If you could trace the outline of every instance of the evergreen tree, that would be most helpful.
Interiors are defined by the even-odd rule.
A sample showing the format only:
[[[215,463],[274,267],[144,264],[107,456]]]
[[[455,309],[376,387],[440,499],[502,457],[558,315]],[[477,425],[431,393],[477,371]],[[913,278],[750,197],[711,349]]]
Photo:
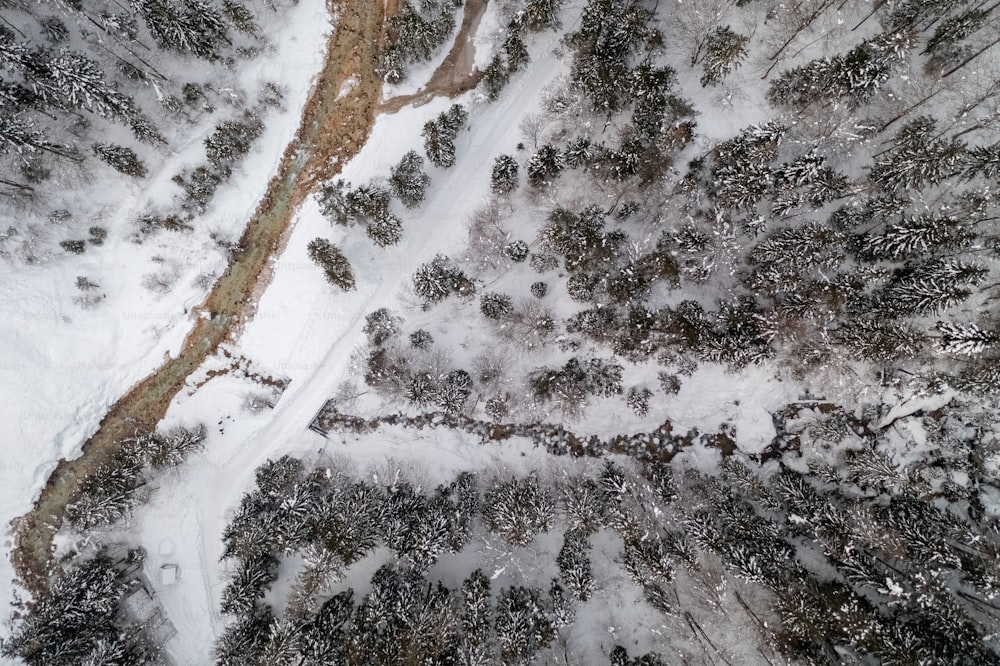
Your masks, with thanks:
[[[238,560],[236,569],[229,582],[223,590],[221,597],[221,609],[223,613],[246,617],[254,613],[258,598],[263,596],[265,592],[278,577],[277,572],[278,561],[270,553],[245,560]]]
[[[494,194],[503,195],[513,192],[518,187],[518,174],[519,168],[516,159],[510,155],[502,154],[495,159],[492,171],[491,188]]]
[[[150,663],[135,648],[121,644],[122,637],[139,635],[142,629],[128,622],[120,611],[120,600],[131,586],[120,569],[104,552],[92,558],[77,562],[64,573],[55,578],[48,589],[36,599],[27,616],[14,627],[9,638],[0,645],[0,655],[17,658],[32,666],[50,666],[54,664],[82,664],[86,663],[135,664]]]
[[[587,536],[581,532],[570,530],[565,534],[563,543],[556,560],[559,570],[559,576],[576,598],[585,602],[594,588],[594,583],[591,563],[588,554],[590,546]]]
[[[871,168],[870,177],[873,182],[890,191],[902,188],[919,190],[925,183],[937,184],[949,177],[960,173],[960,167],[965,151],[965,145],[957,139],[948,140],[934,138],[936,121],[927,115],[908,122],[897,134],[893,148],[876,159]]]
[[[941,337],[938,343],[938,349],[944,353],[968,355],[969,356],[980,354],[987,349],[996,345],[1000,338],[995,332],[985,331],[974,323],[962,324],[941,321],[936,324],[936,328]]]
[[[93,112],[102,117],[124,118],[130,115],[134,108],[132,100],[116,90],[107,83],[101,70],[96,63],[81,53],[62,48],[55,57],[48,57],[38,61],[39,75],[32,80],[34,92],[46,103],[65,109],[85,109]]]
[[[253,666],[258,663],[265,647],[269,633],[275,622],[271,608],[267,606],[255,606],[250,613],[241,616],[227,626],[212,648],[215,666]]]
[[[901,223],[889,226],[882,233],[865,235],[862,240],[864,254],[876,259],[894,259],[913,258],[923,255],[934,256],[942,252],[956,250],[972,245],[976,235],[956,218],[930,215],[921,215],[913,218],[905,218]]]
[[[261,134],[264,128],[262,121],[253,113],[246,113],[242,119],[222,121],[204,141],[209,164],[219,172],[225,173],[249,151],[252,144]]]
[[[529,247],[524,241],[516,240],[506,244],[503,248],[503,253],[512,261],[516,263],[521,263],[528,259],[529,253]]]
[[[528,0],[520,18],[529,29],[536,32],[551,29],[558,29],[560,25],[558,14],[564,0]]]
[[[133,150],[126,147],[112,144],[94,143],[93,148],[96,155],[114,169],[124,174],[138,178],[144,178],[147,172],[146,167]]]
[[[221,14],[204,0],[132,0],[133,7],[144,19],[152,37],[163,48],[213,61],[219,58],[218,48],[230,42]]]
[[[344,663],[347,655],[347,640],[354,611],[353,590],[349,589],[328,599],[308,622],[302,628],[301,642],[302,666],[321,666]]]
[[[480,301],[480,309],[482,313],[486,318],[496,320],[502,320],[510,317],[513,311],[513,300],[509,295],[493,292],[482,294]]]
[[[351,219],[352,207],[348,205],[347,195],[348,191],[348,185],[343,179],[339,179],[325,184],[321,187],[318,199],[321,213],[333,223],[347,225]]]
[[[459,653],[459,663],[465,666],[484,666],[489,663],[492,653],[492,644],[494,619],[490,579],[478,568],[462,583],[461,594],[461,616],[462,638]]]
[[[464,125],[468,117],[467,111],[460,104],[454,104],[446,111],[424,125],[422,132],[424,139],[425,152],[431,163],[444,169],[453,166],[455,162],[455,147],[454,143],[459,131]]]
[[[519,479],[513,478],[509,481],[497,483],[486,492],[483,504],[483,519],[488,529],[502,537],[515,546],[524,546],[531,542],[537,534],[551,529],[554,515],[554,500],[550,493],[543,487],[535,475]]]
[[[559,150],[551,145],[545,144],[529,158],[526,169],[529,183],[535,187],[549,184],[557,178],[564,168],[565,162]]]
[[[429,304],[438,303],[454,293],[461,295],[467,295],[474,292],[474,286],[464,274],[446,256],[438,255],[433,261],[418,268],[412,279],[415,294]]]
[[[423,158],[415,151],[411,150],[404,155],[399,164],[392,168],[389,182],[394,195],[408,208],[414,208],[422,202],[425,196],[426,190],[430,182],[430,178],[423,170]]]
[[[704,48],[705,52],[702,64],[704,72],[700,80],[702,87],[715,86],[727,75],[740,64],[747,54],[746,44],[750,37],[735,32],[729,25],[715,27],[706,38]]]
[[[375,217],[369,220],[366,229],[366,233],[373,242],[380,247],[384,247],[397,244],[402,239],[402,222],[397,216],[387,210],[382,210]]]
[[[517,666],[530,663],[537,653],[554,639],[555,632],[551,622],[545,617],[540,591],[536,588],[516,587],[503,588],[497,598],[496,620],[495,627],[501,657],[506,665]]]
[[[888,285],[883,295],[885,307],[890,311],[909,315],[939,312],[953,306],[969,297],[972,293],[971,287],[982,281],[988,272],[986,268],[977,264],[969,264],[957,261],[935,261],[905,270]]]
[[[928,40],[922,55],[926,55],[943,66],[948,66],[960,62],[963,55],[963,42],[973,35],[985,26],[989,13],[986,9],[973,8],[947,19],[938,24],[933,34]]]
[[[911,357],[919,352],[923,345],[924,337],[917,329],[907,324],[880,319],[869,319],[865,318],[845,323],[835,334],[835,340],[846,347],[850,356],[878,363],[886,363],[895,359]]]
[[[309,242],[307,249],[310,258],[322,268],[328,282],[345,290],[352,290],[355,286],[355,278],[349,262],[337,247],[325,239],[317,238]]]

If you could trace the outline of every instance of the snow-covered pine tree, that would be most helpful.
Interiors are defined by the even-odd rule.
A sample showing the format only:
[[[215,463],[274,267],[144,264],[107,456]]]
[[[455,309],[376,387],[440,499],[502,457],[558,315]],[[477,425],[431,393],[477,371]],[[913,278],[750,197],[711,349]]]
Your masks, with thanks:
[[[119,119],[128,117],[134,110],[133,100],[114,89],[105,79],[103,72],[95,62],[82,53],[61,48],[55,56],[36,55],[39,76],[32,78],[33,91],[46,103],[65,109],[86,109],[104,117]]]
[[[919,330],[909,324],[878,318],[864,318],[844,322],[834,334],[835,342],[844,346],[851,357],[878,363],[886,363],[896,359],[912,357],[922,349],[925,337]]]
[[[301,666],[324,666],[328,664],[344,663],[346,659],[346,648],[348,633],[354,611],[353,590],[349,589],[328,599],[302,628],[300,642],[303,661]]]
[[[937,256],[944,252],[953,251],[969,246],[975,241],[976,235],[969,227],[955,217],[924,214],[914,217],[904,218],[902,222],[889,226],[880,233],[870,233],[862,237],[862,254],[875,259],[906,259],[921,256]]]
[[[551,29],[558,29],[560,24],[558,15],[564,0],[528,0],[519,18],[528,29],[536,32]]]
[[[113,144],[95,143],[93,149],[96,155],[114,169],[124,174],[137,178],[144,178],[147,172],[147,168],[132,149],[127,147]]]
[[[368,221],[366,228],[366,233],[371,240],[379,247],[385,247],[396,244],[402,239],[402,222],[397,216],[386,209],[378,212],[376,216]]]
[[[870,169],[870,180],[890,192],[899,189],[919,189],[928,183],[935,185],[947,178],[961,173],[966,147],[961,140],[936,138],[936,120],[929,116],[921,116],[907,123],[896,136],[893,148],[876,158]]]
[[[509,194],[517,188],[518,184],[518,174],[519,168],[516,159],[510,155],[502,154],[495,159],[492,171],[491,184],[491,189],[494,194],[501,195]]]
[[[539,589],[516,586],[504,588],[500,591],[497,600],[495,627],[500,656],[504,663],[513,666],[522,666],[530,663],[537,653],[551,642],[555,636],[555,631],[550,620],[546,617]]]
[[[483,502],[483,520],[489,530],[499,535],[514,546],[524,546],[531,542],[537,534],[550,530],[554,516],[555,502],[550,492],[542,486],[537,476],[531,475],[520,479],[513,478],[508,481],[497,482],[486,492]]]
[[[950,354],[959,354],[969,356],[977,355],[994,346],[1000,341],[1000,335],[993,331],[985,331],[974,323],[963,324],[952,322],[939,321],[935,327],[940,334],[940,338],[937,343],[937,347],[940,352]]]
[[[455,162],[455,139],[468,118],[468,113],[461,104],[454,104],[446,111],[424,124],[422,134],[424,141],[425,152],[430,162],[436,166],[446,168],[453,166]]]
[[[480,310],[484,317],[494,320],[502,320],[508,318],[513,312],[513,300],[509,295],[497,292],[489,292],[483,294],[480,299]]]
[[[942,69],[959,63],[968,51],[966,40],[987,25],[988,10],[981,8],[972,8],[946,19],[937,25],[933,34],[928,40],[922,54],[927,56]]]
[[[447,257],[443,255],[438,255],[429,263],[421,265],[412,278],[413,285],[415,294],[429,304],[438,303],[454,293],[461,295],[469,295],[475,292],[474,285],[454,263]]]
[[[245,615],[239,617],[225,628],[213,646],[212,654],[216,666],[249,666],[256,663],[262,654],[275,619],[271,607],[258,605]]]
[[[556,562],[559,569],[559,577],[576,598],[586,602],[595,586],[590,558],[588,552],[590,548],[590,544],[586,534],[575,530],[570,530],[565,533],[563,543],[557,557]]]
[[[220,123],[215,129],[204,141],[209,164],[220,173],[227,174],[231,169],[250,149],[253,143],[262,134],[264,127],[263,123],[257,115],[251,112],[247,112],[239,119],[227,120]]]
[[[163,48],[213,61],[219,59],[219,48],[230,42],[222,16],[216,9],[203,0],[131,0],[135,12],[142,16],[154,40]]]
[[[728,24],[714,28],[705,39],[704,56],[702,63],[704,72],[699,82],[704,87],[717,85],[723,78],[736,68],[747,55],[747,44],[749,37],[736,32]]]
[[[346,225],[350,222],[351,210],[347,200],[348,185],[342,178],[335,181],[329,182],[321,186],[318,198],[321,213],[333,223]]]
[[[554,181],[564,169],[565,163],[559,150],[550,144],[544,144],[529,158],[526,168],[528,182],[535,187],[540,187]]]
[[[278,559],[268,553],[246,559],[237,559],[237,567],[223,591],[221,595],[220,607],[223,613],[245,617],[252,615],[257,607],[257,599],[263,597],[266,591],[277,579]]]
[[[461,594],[461,618],[462,636],[459,651],[460,665],[465,666],[487,666],[490,662],[493,650],[492,644],[495,618],[492,603],[491,582],[481,569],[477,569],[462,583]]]
[[[430,183],[430,178],[423,170],[424,159],[415,151],[411,150],[406,153],[397,165],[392,168],[389,183],[393,193],[407,208],[415,208],[423,201],[427,188]]]
[[[328,282],[345,290],[351,290],[356,286],[353,271],[348,261],[338,248],[327,240],[322,238],[315,238],[307,245],[307,252],[310,258],[323,269],[326,278]]]
[[[886,287],[882,295],[884,307],[891,312],[908,315],[934,313],[947,309],[967,299],[972,293],[972,287],[981,282],[989,272],[985,266],[977,263],[970,263],[954,260],[939,260],[925,263],[905,270]]]

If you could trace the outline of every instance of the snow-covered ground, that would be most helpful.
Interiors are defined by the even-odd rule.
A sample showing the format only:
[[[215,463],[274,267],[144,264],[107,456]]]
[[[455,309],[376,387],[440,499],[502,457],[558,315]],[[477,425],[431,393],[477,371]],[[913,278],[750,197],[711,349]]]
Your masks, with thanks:
[[[213,231],[226,240],[238,238],[294,134],[315,74],[321,69],[331,22],[324,0],[302,0],[275,24],[269,37],[274,49],[242,69],[234,86],[256,91],[260,82],[277,81],[284,89],[284,108],[266,116],[267,129],[227,185],[218,192],[208,213],[198,218],[195,233],[178,235],[163,233],[136,247],[125,232],[110,235],[103,246],[90,248],[85,254],[38,265],[5,265],[0,297],[0,423],[5,446],[0,462],[0,524],[5,526],[28,510],[59,458],[77,455],[84,441],[97,427],[106,410],[133,385],[160,365],[165,355],[176,353],[190,328],[189,310],[203,300],[207,287],[193,283],[200,274],[220,274],[227,259],[208,235]],[[203,159],[203,141],[215,119],[192,133],[186,145],[152,168],[146,189],[99,194],[116,202],[103,224],[111,230],[125,230],[150,201],[163,201],[178,189],[169,179],[183,167]],[[94,310],[84,310],[72,301],[75,278],[82,274],[99,284],[108,298]],[[13,572],[7,556],[13,537],[4,538],[5,557],[0,558],[0,617],[9,615],[14,596]],[[155,296],[141,286],[142,275],[164,269],[180,274],[171,293]]]

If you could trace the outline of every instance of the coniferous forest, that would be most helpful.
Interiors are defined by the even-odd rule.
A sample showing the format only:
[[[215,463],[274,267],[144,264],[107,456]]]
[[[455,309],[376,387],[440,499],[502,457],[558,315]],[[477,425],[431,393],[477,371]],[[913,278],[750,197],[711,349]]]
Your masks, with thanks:
[[[483,10],[474,81],[405,126],[412,144],[377,157],[373,176],[338,175],[318,183],[309,200],[323,224],[296,247],[330,304],[321,327],[343,302],[362,302],[337,378],[308,384],[325,390],[304,440],[261,447],[223,514],[220,557],[205,578],[219,618],[210,658],[218,666],[806,664],[987,665],[1000,663],[1000,5],[972,0],[710,0],[691,2],[632,0],[403,0],[387,20],[374,68],[386,98],[420,88],[462,39],[465,13]],[[283,104],[280,81],[229,99],[219,81],[267,53],[261,23],[281,6],[170,0],[88,5],[4,4],[0,34],[0,210],[19,212],[0,242],[2,262],[50,262],[100,246],[109,233],[60,205],[87,178],[140,181],[186,126],[203,126],[204,160],[171,178],[179,190],[129,224],[131,241],[192,230]],[[216,429],[199,424],[137,431],[81,480],[59,528],[66,543],[42,593],[22,607],[0,652],[29,664],[171,664],[171,639],[129,600],[149,586],[141,571],[149,556],[133,539],[147,502],[210,457]],[[258,391],[245,397],[241,419],[279,415],[285,389],[296,396],[296,381],[257,374],[233,362]],[[729,382],[747,387],[724,416],[689,428],[670,421]],[[460,216],[458,177],[484,164],[472,213]],[[517,105],[517,142],[491,144],[495,119]],[[754,390],[788,397],[752,429],[737,419],[765,401]],[[100,286],[80,276],[78,302],[87,309],[102,308]],[[416,452],[409,463],[381,454],[385,440]],[[461,441],[458,463],[428,446]],[[377,281],[407,266],[390,296]],[[202,79],[186,81],[184,63],[204,64]],[[146,289],[167,294],[172,282],[151,280]],[[224,373],[213,368],[187,395]]]

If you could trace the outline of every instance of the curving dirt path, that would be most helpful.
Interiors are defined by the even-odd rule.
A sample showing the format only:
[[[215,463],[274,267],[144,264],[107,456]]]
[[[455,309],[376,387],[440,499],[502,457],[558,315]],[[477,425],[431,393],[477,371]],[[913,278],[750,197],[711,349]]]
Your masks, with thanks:
[[[113,405],[76,459],[60,461],[34,505],[33,510],[13,523],[16,544],[11,558],[22,584],[35,594],[47,588],[54,535],[80,481],[108,459],[121,439],[140,428],[151,429],[161,420],[174,396],[184,387],[187,377],[217,350],[218,346],[239,332],[241,322],[254,317],[257,296],[270,280],[269,258],[286,243],[288,226],[296,209],[317,184],[332,177],[364,145],[373,124],[381,94],[381,79],[374,73],[375,53],[383,37],[385,9],[382,1],[358,0],[327,0],[339,19],[329,42],[325,63],[306,105],[298,131],[286,149],[280,166],[247,226],[224,274],[195,313],[195,322],[178,357],[171,358]]]

